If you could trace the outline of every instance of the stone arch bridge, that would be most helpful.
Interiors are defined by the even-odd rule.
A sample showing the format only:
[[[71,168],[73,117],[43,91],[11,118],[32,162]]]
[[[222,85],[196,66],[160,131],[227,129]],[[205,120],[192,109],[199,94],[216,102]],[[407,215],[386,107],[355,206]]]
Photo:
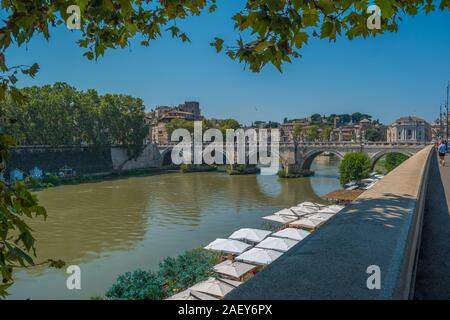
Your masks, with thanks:
[[[335,155],[342,160],[346,153],[353,152],[362,152],[368,155],[371,161],[373,168],[378,160],[387,153],[400,153],[409,157],[421,150],[428,144],[426,143],[400,142],[393,143],[389,142],[367,142],[363,143],[349,142],[302,142],[297,144],[291,143],[280,143],[277,156],[279,157],[280,165],[288,171],[293,171],[297,172],[305,171],[309,171],[313,160],[319,155],[325,153],[330,153]],[[157,145],[161,155],[161,166],[171,165],[171,152],[176,143],[171,144]],[[247,145],[246,150],[246,157],[248,162],[249,154],[249,149]],[[270,144],[266,149],[271,150]],[[222,150],[226,150],[225,143]],[[204,144],[203,148],[208,145]],[[224,156],[224,159],[228,157]]]

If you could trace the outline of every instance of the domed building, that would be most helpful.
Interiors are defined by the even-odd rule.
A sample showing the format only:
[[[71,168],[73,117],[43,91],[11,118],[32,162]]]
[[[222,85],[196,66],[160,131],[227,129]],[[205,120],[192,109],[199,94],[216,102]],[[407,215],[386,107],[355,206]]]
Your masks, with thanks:
[[[427,142],[431,141],[431,125],[423,119],[418,117],[412,116],[402,117],[398,119],[389,126],[387,134],[387,142]]]

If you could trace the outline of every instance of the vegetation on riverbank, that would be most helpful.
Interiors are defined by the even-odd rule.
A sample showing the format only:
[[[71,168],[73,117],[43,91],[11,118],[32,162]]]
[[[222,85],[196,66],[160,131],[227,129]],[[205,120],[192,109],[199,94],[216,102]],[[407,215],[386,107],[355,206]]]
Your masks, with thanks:
[[[370,159],[365,153],[359,152],[352,152],[346,154],[340,164],[339,169],[339,176],[340,182],[342,186],[352,181],[358,182],[358,184],[361,180],[369,177],[371,169],[371,164]]]
[[[313,175],[314,175],[314,171],[309,171],[311,170],[299,172],[297,173],[293,173],[287,174],[285,169],[280,169],[277,173],[278,177],[281,178],[294,178],[309,177]]]
[[[101,95],[95,90],[80,91],[65,83],[60,82],[53,85],[36,86],[18,89],[21,94],[27,97],[26,101],[16,102],[11,96],[7,96],[5,100],[0,101],[0,114],[10,120],[2,125],[5,133],[14,136],[18,145],[82,145],[99,146],[115,144],[126,145],[130,156],[136,156],[140,154],[144,146],[143,142],[148,134],[148,126],[145,122],[145,107],[142,100],[128,95],[109,94]]]
[[[150,168],[148,169],[141,169],[122,171],[116,171],[104,174],[88,175],[81,174],[77,174],[67,177],[60,177],[54,174],[46,174],[42,180],[33,179],[29,177],[25,179],[25,183],[30,189],[36,190],[53,187],[64,185],[75,185],[85,183],[90,183],[106,181],[126,178],[131,177],[135,177],[146,176],[163,173],[171,172],[170,170],[158,168]]]
[[[180,255],[175,258],[169,257],[159,264],[159,271],[149,271],[137,270],[120,275],[110,289],[106,292],[106,298],[116,300],[161,300],[186,289],[191,286],[199,282],[207,279],[214,274],[213,266],[220,262],[220,254],[206,250],[202,248],[198,248],[186,252]]]

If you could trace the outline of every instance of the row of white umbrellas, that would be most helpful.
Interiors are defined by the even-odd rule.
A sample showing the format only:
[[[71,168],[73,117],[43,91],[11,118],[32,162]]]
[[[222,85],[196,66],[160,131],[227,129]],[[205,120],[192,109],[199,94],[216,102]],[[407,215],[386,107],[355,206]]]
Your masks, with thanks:
[[[237,255],[234,260],[226,260],[213,267],[218,276],[225,276],[238,279],[244,275],[256,269],[258,265],[266,265],[271,263],[311,233],[300,228],[315,229],[344,207],[338,206],[326,206],[311,202],[303,202],[294,207],[283,209],[269,216],[263,217],[265,219],[289,225],[289,227],[274,233],[266,230],[250,228],[242,228],[232,233],[228,239],[219,238],[208,244],[205,249]],[[243,282],[231,280],[224,278],[210,278],[193,286],[188,289],[169,298],[171,300],[216,300],[223,297]]]

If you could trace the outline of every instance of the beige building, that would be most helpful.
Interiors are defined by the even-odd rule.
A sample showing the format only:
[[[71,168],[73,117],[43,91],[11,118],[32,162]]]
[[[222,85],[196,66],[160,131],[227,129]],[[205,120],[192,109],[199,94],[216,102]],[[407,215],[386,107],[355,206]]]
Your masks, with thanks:
[[[191,121],[201,120],[202,119],[200,107],[198,102],[188,101],[175,107],[165,106],[157,106],[154,111],[147,113],[146,120],[150,126],[149,133],[147,140],[148,143],[165,144],[169,143],[169,133],[165,125],[173,119],[183,119]]]
[[[431,141],[431,128],[430,124],[423,119],[413,116],[406,117],[402,117],[398,119],[388,127],[387,140],[389,142],[427,142]]]

